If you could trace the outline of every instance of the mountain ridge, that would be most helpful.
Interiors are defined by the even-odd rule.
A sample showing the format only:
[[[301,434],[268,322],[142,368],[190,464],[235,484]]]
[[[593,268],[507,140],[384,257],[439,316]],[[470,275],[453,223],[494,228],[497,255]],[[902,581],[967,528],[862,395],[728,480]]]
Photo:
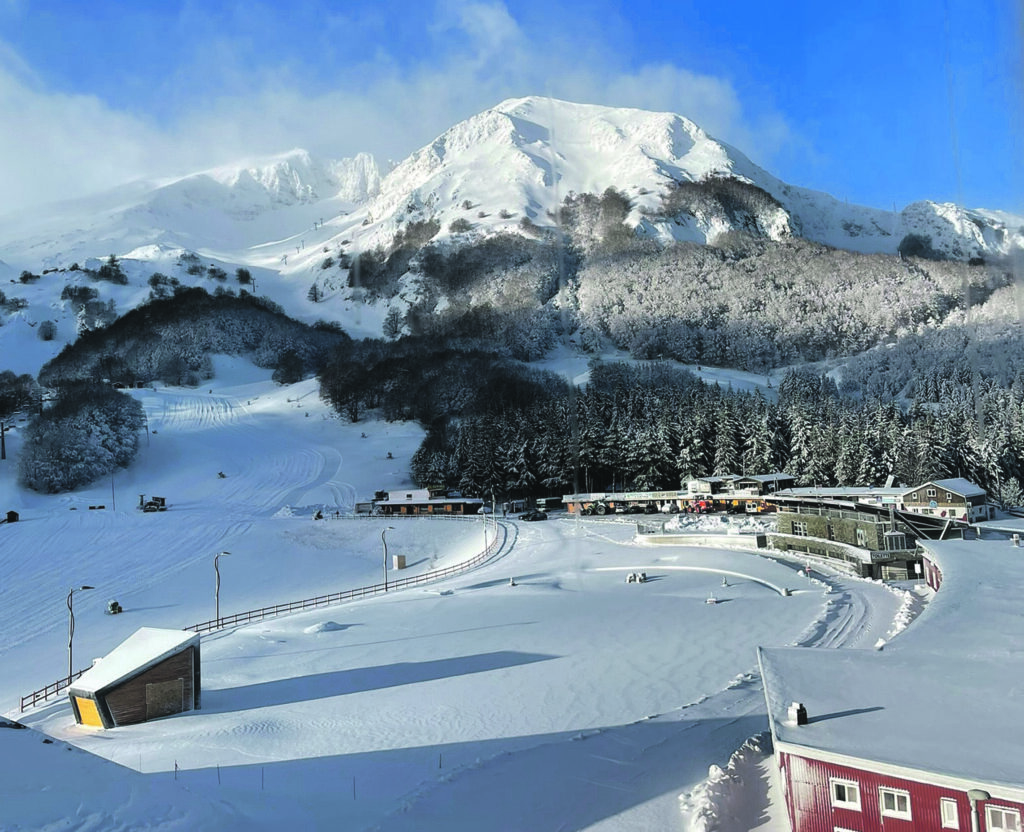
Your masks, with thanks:
[[[282,228],[295,234],[323,224],[327,233],[312,235],[317,244],[362,250],[388,244],[405,222],[436,219],[446,237],[453,222],[483,234],[517,229],[525,218],[540,226],[552,226],[561,202],[569,193],[600,193],[612,186],[634,203],[628,222],[643,236],[661,241],[682,240],[707,243],[730,229],[717,218],[660,216],[661,199],[671,184],[730,176],[759,187],[776,199],[788,215],[766,224],[768,236],[777,239],[791,235],[858,252],[895,254],[907,233],[930,236],[936,253],[958,259],[1001,256],[1024,244],[1024,219],[995,210],[966,208],[920,200],[897,212],[845,203],[827,194],[783,182],[728,144],[713,138],[691,120],[673,113],[575,103],[527,95],[502,102],[455,125],[395,165],[384,168],[367,152],[342,160],[322,160],[301,149],[227,165],[168,180],[140,182],[13,221],[0,242],[0,257],[17,267],[61,267],[75,260],[108,254],[112,244],[119,255],[143,245],[161,245],[232,254],[241,263],[272,266],[251,251],[272,246]],[[276,255],[284,273],[305,265],[301,240],[292,264],[284,264],[285,245]]]

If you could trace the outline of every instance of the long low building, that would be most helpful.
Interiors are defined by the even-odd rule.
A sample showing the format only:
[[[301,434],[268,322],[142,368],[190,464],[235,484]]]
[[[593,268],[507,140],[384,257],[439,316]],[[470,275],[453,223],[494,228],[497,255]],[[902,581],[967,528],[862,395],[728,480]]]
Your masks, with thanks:
[[[640,511],[722,511],[755,513],[766,509],[766,496],[794,486],[795,478],[789,474],[777,472],[773,474],[741,476],[737,475],[713,476],[688,480],[685,489],[652,491],[617,491],[593,492],[563,495],[562,500],[570,513],[595,514]]]
[[[779,780],[793,832],[893,830],[924,832],[950,830],[1020,830],[1024,806],[1024,626],[1018,591],[1024,584],[1024,550],[1005,538],[994,540],[921,540],[930,585],[940,588],[917,620],[903,633],[878,649],[761,648],[759,655]]]
[[[372,501],[372,512],[385,515],[416,515],[420,514],[465,515],[480,513],[484,506],[483,500],[479,498],[467,498],[438,489],[396,489],[385,492],[378,492],[378,496]]]

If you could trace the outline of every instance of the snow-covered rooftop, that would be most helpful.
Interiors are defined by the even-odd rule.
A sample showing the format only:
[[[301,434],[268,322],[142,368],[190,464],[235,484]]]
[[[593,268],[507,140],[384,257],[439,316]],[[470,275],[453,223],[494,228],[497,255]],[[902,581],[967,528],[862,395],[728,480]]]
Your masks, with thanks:
[[[827,498],[835,500],[862,501],[880,501],[883,497],[898,498],[909,492],[907,488],[898,487],[851,486],[837,487],[822,487],[813,486],[792,488],[778,491],[774,496],[808,499]]]
[[[774,472],[776,473],[753,475],[747,475],[737,478],[741,480],[751,480],[764,483],[769,482],[775,482],[782,479],[796,480],[794,476],[790,474],[781,472]]]
[[[948,491],[963,497],[979,496],[983,496],[987,493],[974,483],[964,478],[947,478],[949,479],[936,480],[923,485],[933,485],[937,488],[943,490]],[[918,490],[923,486],[916,486],[916,487],[903,490],[903,494]]]
[[[73,691],[96,693],[120,682],[141,669],[149,667],[193,644],[199,645],[200,634],[188,631],[146,627],[142,627],[81,676],[72,686]]]
[[[1024,740],[1024,655],[1020,650],[1024,629],[1017,588],[1024,585],[1024,550],[1006,540],[920,541],[943,574],[943,586],[915,624],[882,650],[762,649],[759,653],[776,747],[797,746],[817,750],[815,755],[876,761],[887,767],[938,774],[957,782],[997,788],[1007,799],[1024,800],[1024,760],[1018,752]],[[798,726],[787,723],[787,709],[792,702],[802,702],[808,710],[809,724]]]

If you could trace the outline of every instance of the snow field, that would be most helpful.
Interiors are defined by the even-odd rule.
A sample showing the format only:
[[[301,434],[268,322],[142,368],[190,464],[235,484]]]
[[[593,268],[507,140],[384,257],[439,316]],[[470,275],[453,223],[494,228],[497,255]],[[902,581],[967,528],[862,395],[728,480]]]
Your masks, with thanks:
[[[276,829],[285,824],[304,829],[667,829],[680,824],[678,799],[767,724],[759,681],[753,673],[756,646],[832,639],[838,644],[886,632],[902,599],[877,584],[838,579],[835,592],[795,574],[800,565],[722,549],[638,546],[632,523],[562,519],[544,523],[506,522],[507,544],[489,565],[437,584],[218,632],[202,638],[202,710],[141,725],[102,731],[76,726],[64,698],[26,713],[22,721],[59,742],[43,746],[39,732],[0,731],[3,756],[0,825],[24,828]],[[406,554],[410,574],[466,560],[483,547],[483,522],[422,519],[312,521],[314,507],[343,508],[379,488],[406,484],[401,475],[421,435],[416,427],[372,422],[350,425],[329,418],[307,385],[279,389],[244,366],[223,362],[208,389],[139,391],[154,430],[131,469],[115,476],[117,510],[88,511],[110,495],[109,482],[70,496],[35,495],[17,490],[10,467],[0,468],[0,500],[21,512],[22,522],[0,527],[0,565],[8,583],[0,613],[1,705],[15,717],[18,696],[66,674],[67,588],[88,582],[97,590],[76,593],[75,666],[105,654],[140,626],[184,627],[213,617],[213,556],[220,551],[222,614],[380,581],[383,531],[391,553]],[[135,511],[138,493],[166,495],[170,509],[154,515]],[[625,568],[648,573],[645,584],[624,584]],[[120,600],[124,615],[103,615],[109,597]],[[796,590],[785,598],[765,583]]]

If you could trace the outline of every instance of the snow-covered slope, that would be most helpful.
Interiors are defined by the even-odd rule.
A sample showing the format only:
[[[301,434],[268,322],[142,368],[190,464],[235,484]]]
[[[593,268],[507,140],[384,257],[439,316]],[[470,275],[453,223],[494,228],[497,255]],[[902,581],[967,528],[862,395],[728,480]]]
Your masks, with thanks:
[[[247,250],[281,238],[283,230],[302,231],[377,194],[381,176],[375,160],[368,153],[337,161],[320,161],[301,149],[274,157],[221,167],[172,180],[134,183],[102,194],[52,206],[23,216],[5,217],[0,245],[5,260],[17,267],[35,270],[64,267],[91,257],[126,254],[146,245],[225,254],[232,262],[248,263]]]
[[[694,123],[674,114],[577,104],[535,97],[509,100],[458,124],[399,164],[382,182],[380,194],[352,217],[360,222],[367,218],[375,227],[370,242],[383,242],[401,222],[424,216],[437,218],[446,229],[453,220],[466,219],[479,228],[516,227],[524,217],[542,226],[553,224],[548,212],[555,212],[568,193],[600,193],[613,186],[634,199],[638,208],[657,208],[658,194],[669,180],[697,180],[707,176],[739,175],[751,179],[758,169],[742,155],[710,137]]]
[[[379,189],[380,175],[373,158],[367,154],[335,162],[324,162],[315,159],[306,151],[297,149],[278,157],[237,166],[226,166],[177,180],[161,187],[148,202],[153,207],[165,207],[169,212],[178,212],[184,207],[208,207],[218,209],[236,219],[249,220],[267,211],[303,203],[315,203],[332,198],[352,202],[362,202]]]

